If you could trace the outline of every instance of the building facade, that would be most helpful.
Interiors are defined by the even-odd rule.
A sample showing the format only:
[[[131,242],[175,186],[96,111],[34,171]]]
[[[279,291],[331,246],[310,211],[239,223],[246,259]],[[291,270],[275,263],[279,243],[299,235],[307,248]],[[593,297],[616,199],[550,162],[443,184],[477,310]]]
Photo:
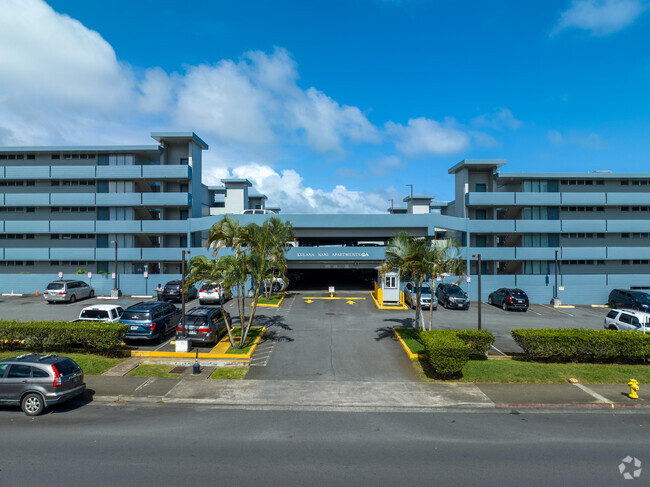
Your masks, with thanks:
[[[329,272],[326,279],[347,279],[354,273],[375,276],[388,240],[399,231],[430,238],[457,237],[470,269],[470,282],[463,284],[475,300],[477,263],[473,255],[480,254],[484,296],[497,287],[520,287],[527,291],[533,302],[548,302],[556,292],[565,303],[584,304],[605,303],[610,288],[650,288],[650,174],[582,173],[501,173],[505,160],[463,160],[448,170],[455,176],[455,200],[438,202],[432,195],[412,195],[404,198],[405,208],[392,207],[384,214],[360,215],[280,215],[294,225],[298,242],[288,251],[289,270],[311,276]],[[152,133],[156,144],[141,146],[0,147],[0,292],[35,292],[60,275],[85,274],[99,293],[108,291],[117,283],[125,293],[146,293],[159,282],[178,277],[182,250],[210,256],[204,245],[208,229],[226,214],[236,215],[244,223],[269,218],[265,195],[258,193],[247,179],[224,179],[221,186],[205,186],[202,182],[202,152],[209,148],[195,133]]]

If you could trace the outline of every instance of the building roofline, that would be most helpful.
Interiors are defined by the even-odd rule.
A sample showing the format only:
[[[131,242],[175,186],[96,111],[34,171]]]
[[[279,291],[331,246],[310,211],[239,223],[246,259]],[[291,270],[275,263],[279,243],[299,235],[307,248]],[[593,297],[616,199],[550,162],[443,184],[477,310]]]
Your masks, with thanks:
[[[535,173],[515,172],[498,172],[498,179],[564,179],[569,178],[592,179],[647,179],[650,175],[649,173],[623,173],[601,172],[560,173],[542,172]]]
[[[448,170],[448,174],[454,174],[459,171],[466,168],[479,169],[484,169],[497,168],[501,167],[506,164],[506,159],[464,159],[459,162]]]
[[[122,145],[120,146],[22,146],[0,147],[0,153],[11,152],[58,152],[123,152],[146,151],[154,151],[158,152],[160,150],[160,146],[156,145]]]
[[[210,147],[198,136],[193,132],[151,132],[151,137],[160,142],[164,139],[174,139],[191,141],[197,144],[201,149],[206,150]]]
[[[221,179],[221,182],[225,184],[232,183],[242,183],[250,187],[252,187],[252,183],[247,179],[239,179],[233,178],[231,179]]]

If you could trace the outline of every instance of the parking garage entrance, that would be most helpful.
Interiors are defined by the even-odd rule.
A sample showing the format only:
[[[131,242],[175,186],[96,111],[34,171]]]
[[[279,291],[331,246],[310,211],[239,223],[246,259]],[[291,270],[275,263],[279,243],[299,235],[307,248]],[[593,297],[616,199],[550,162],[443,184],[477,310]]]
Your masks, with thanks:
[[[337,291],[369,291],[374,289],[374,283],[377,279],[377,270],[373,269],[345,268],[325,268],[291,269],[286,273],[289,280],[291,290],[300,291],[320,291],[327,292],[330,286],[334,286]]]

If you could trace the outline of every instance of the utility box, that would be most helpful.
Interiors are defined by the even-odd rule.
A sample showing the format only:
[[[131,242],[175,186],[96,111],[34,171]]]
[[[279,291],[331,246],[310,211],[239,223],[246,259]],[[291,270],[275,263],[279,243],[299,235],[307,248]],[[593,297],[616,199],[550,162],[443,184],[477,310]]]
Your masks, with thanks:
[[[175,351],[178,353],[187,353],[191,351],[191,340],[183,338],[177,338],[175,341]]]
[[[381,304],[390,303],[400,303],[400,281],[398,272],[392,271],[393,272],[388,272],[382,276],[380,272],[378,279],[379,281],[379,287],[381,298],[380,300]]]

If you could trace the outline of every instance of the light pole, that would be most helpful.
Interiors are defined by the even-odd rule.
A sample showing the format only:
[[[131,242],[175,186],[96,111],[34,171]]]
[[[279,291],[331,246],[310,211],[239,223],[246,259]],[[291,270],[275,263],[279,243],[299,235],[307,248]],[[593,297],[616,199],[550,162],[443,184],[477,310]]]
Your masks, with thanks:
[[[410,200],[411,210],[410,212],[412,215],[413,211],[413,184],[406,184],[406,186],[410,186]]]
[[[182,310],[182,318],[181,316],[182,323],[183,337],[187,338],[186,322],[185,317],[185,258],[186,254],[192,253],[188,250],[182,250],[181,274],[182,274],[181,296]]]
[[[111,296],[114,297],[118,297],[120,296],[120,292],[118,286],[118,244],[117,239],[111,242],[115,245],[115,253],[114,272],[115,276],[114,281],[114,288],[112,291]]]
[[[554,291],[553,304],[555,305],[559,304],[558,291],[558,255],[561,251],[560,249],[556,249],[555,252],[555,282]]]
[[[473,254],[472,257],[477,258],[478,262],[478,330],[482,330],[481,321],[481,254]]]

